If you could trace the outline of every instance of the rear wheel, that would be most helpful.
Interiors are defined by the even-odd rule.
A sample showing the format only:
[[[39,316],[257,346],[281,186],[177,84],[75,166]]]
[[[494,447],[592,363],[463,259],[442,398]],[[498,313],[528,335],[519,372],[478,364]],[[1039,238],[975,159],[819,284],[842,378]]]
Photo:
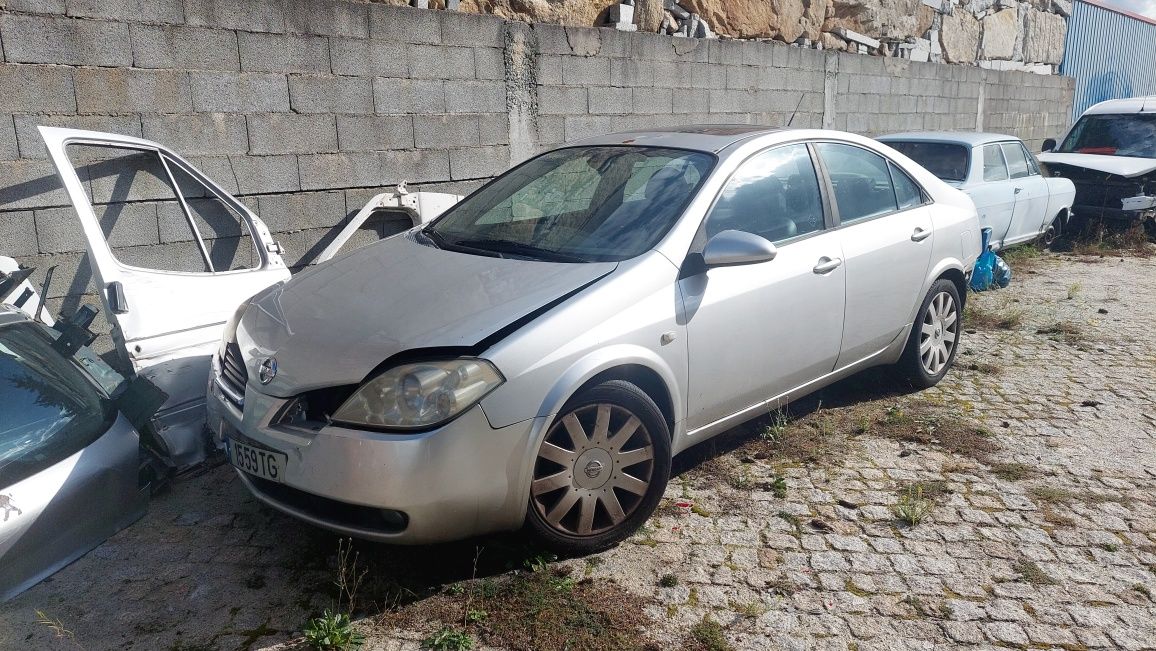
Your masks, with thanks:
[[[939,279],[933,285],[924,300],[914,323],[899,367],[907,378],[915,385],[921,388],[927,388],[935,385],[945,376],[955,358],[962,329],[961,300],[955,283],[946,279]]]
[[[648,519],[658,505],[666,486],[670,471],[670,434],[664,418],[654,402],[638,387],[628,382],[616,380],[602,383],[577,395],[563,409],[546,434],[535,459],[527,521],[533,533],[549,547],[569,553],[588,553],[604,549],[628,537]]]

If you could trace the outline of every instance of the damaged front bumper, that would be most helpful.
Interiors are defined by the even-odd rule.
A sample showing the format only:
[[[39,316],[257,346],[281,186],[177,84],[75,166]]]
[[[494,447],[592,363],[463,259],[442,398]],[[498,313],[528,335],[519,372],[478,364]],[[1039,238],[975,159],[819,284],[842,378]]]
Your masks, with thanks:
[[[325,423],[278,424],[278,418],[291,400],[264,395],[249,385],[244,388],[243,411],[218,383],[221,371],[219,358],[214,358],[208,398],[209,424],[219,442],[276,459],[276,478],[263,471],[249,472],[233,465],[242,481],[258,499],[279,510],[314,525],[343,534],[376,541],[405,544],[435,543],[520,527],[524,518],[526,505],[524,467],[530,437],[537,420],[532,419],[501,428],[492,428],[479,405],[439,429],[413,434],[394,434],[353,429]]]

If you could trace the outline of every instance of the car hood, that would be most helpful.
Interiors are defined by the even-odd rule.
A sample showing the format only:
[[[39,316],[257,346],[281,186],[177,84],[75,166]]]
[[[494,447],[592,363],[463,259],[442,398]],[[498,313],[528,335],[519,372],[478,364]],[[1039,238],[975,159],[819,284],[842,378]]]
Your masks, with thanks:
[[[358,383],[387,358],[414,349],[457,348],[459,353],[614,271],[618,263],[562,263],[488,257],[438,249],[418,242],[413,232],[384,240],[303,272],[253,300],[238,324],[237,337],[250,377],[257,378],[260,366],[268,356],[277,358],[277,375],[261,392],[284,398],[317,388]]]
[[[1061,164],[1079,167],[1129,178],[1143,175],[1156,171],[1156,159],[1072,153],[1043,153],[1038,156],[1040,161],[1046,164]]]

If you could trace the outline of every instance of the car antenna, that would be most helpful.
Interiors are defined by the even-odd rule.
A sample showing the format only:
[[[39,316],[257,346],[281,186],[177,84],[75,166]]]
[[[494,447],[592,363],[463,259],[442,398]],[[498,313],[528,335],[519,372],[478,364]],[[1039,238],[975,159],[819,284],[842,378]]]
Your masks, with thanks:
[[[797,112],[801,104],[807,93],[803,92],[801,95],[799,100],[786,126],[790,127]]]

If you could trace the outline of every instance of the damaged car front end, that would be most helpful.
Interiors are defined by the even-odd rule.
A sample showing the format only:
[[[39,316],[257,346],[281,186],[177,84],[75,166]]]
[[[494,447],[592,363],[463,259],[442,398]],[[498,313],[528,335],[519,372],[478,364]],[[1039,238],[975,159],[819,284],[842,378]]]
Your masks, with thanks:
[[[1051,175],[1070,179],[1076,187],[1076,197],[1072,212],[1079,224],[1102,223],[1124,229],[1143,223],[1151,230],[1156,213],[1156,98],[1136,98],[1125,100],[1113,100],[1093,106],[1080,118],[1058,145],[1049,139],[1044,145],[1045,151],[1038,157],[1047,167]]]

